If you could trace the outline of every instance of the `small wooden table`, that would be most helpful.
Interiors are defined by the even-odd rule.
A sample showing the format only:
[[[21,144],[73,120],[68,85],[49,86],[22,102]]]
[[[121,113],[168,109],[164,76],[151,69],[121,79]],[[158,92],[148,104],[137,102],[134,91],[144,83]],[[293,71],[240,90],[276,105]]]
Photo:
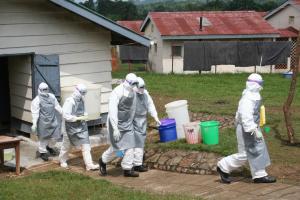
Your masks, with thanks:
[[[19,139],[12,137],[4,136],[0,136],[0,161],[3,166],[4,164],[4,149],[14,148],[15,150],[16,168],[16,174],[19,175],[20,173],[20,143],[21,139]]]

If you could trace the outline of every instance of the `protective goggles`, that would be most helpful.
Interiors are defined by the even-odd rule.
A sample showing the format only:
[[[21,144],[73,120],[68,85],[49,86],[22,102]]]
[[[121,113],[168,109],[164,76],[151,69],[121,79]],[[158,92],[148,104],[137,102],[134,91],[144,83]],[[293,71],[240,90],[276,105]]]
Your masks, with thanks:
[[[44,93],[50,92],[49,91],[49,89],[47,88],[43,88],[39,90]]]
[[[136,81],[131,81],[125,80],[129,85],[133,87],[134,86],[138,87],[136,86],[138,86],[138,82]]]
[[[83,96],[85,96],[87,92],[86,90],[79,90],[76,86],[76,90]]]
[[[246,81],[250,82],[254,82],[260,85],[261,86],[263,86],[264,81],[262,80],[258,81],[260,80],[253,80],[249,79]]]

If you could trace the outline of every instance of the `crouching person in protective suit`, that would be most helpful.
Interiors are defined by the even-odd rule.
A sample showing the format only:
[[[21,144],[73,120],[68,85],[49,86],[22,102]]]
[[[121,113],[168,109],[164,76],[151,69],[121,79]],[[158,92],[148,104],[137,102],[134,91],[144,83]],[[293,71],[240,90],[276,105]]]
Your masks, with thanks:
[[[62,130],[64,131],[63,138],[63,142],[59,156],[60,162],[61,167],[66,168],[68,167],[67,162],[68,157],[68,153],[71,147],[81,148],[82,153],[86,169],[87,170],[98,170],[100,165],[95,165],[92,160],[91,152],[91,147],[89,139],[88,128],[87,123],[88,115],[85,110],[84,98],[87,92],[86,86],[82,84],[78,84],[75,89],[71,97],[67,98],[63,106],[63,115],[64,121]]]

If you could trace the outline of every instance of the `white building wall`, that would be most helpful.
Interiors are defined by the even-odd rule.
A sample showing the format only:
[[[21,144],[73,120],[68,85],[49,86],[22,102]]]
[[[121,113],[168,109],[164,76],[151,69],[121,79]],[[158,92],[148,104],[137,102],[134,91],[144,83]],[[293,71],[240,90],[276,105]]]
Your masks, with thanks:
[[[266,20],[274,27],[277,28],[286,28],[290,26],[291,26],[297,29],[298,31],[300,28],[300,12],[299,8],[297,9],[294,7],[290,5],[275,14]],[[293,24],[289,23],[289,16],[294,16],[294,22]]]
[[[149,63],[151,70],[156,72],[163,73],[163,67],[162,69],[163,63],[162,57],[163,53],[163,42],[161,38],[160,34],[155,24],[150,21],[146,28],[145,29],[145,36],[149,38],[155,43],[154,45],[150,46],[149,53]],[[157,51],[155,51],[155,46],[157,47]]]
[[[94,83],[102,85],[101,98],[101,112],[104,113],[108,111],[108,100],[111,90],[111,57],[110,46],[111,36],[109,31],[60,7],[55,5],[47,0],[0,0],[0,55],[33,54],[58,54],[60,62],[61,87],[74,86],[79,83]],[[31,65],[26,65],[27,61],[21,59],[13,60],[13,56],[9,61],[10,71],[16,68],[22,72],[10,77],[13,80],[18,82],[23,81],[22,84],[17,84],[19,89],[22,87],[25,92],[26,98],[17,99],[13,105],[18,103],[18,114],[13,114],[16,118],[31,122],[31,117],[28,112],[28,105],[30,105],[32,97],[31,94],[31,73],[29,70]],[[24,58],[28,60],[30,56]]]

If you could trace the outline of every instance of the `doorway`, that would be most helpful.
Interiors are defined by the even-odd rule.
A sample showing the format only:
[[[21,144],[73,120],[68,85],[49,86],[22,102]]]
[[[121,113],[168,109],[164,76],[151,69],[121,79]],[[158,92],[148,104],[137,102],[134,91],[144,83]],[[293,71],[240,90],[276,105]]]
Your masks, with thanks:
[[[2,135],[10,131],[11,121],[10,122],[11,117],[10,106],[10,98],[9,79],[8,61],[8,57],[0,57],[0,95],[1,93],[0,102],[0,135]]]

